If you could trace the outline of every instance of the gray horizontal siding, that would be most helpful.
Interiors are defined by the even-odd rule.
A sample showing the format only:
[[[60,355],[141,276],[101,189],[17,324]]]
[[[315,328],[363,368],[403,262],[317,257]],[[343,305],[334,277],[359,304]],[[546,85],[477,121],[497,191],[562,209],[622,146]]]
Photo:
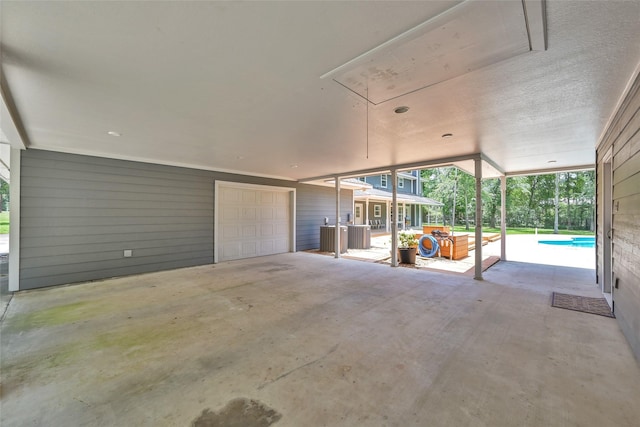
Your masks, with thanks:
[[[139,241],[154,242],[161,239],[144,232],[127,233],[115,232],[103,235],[95,234],[81,234],[70,236],[38,236],[37,234],[31,238],[21,238],[21,248],[29,248],[53,246],[58,247],[65,245],[79,245],[100,243],[99,244],[118,242],[135,242]],[[205,230],[204,227],[200,229],[185,231],[162,231],[163,238],[174,240],[179,239],[198,238],[204,236],[209,229]]]
[[[22,151],[21,192],[21,231],[20,290],[213,263],[214,184],[216,180],[282,187],[296,188],[297,199],[296,250],[319,248],[319,227],[327,216],[333,223],[335,214],[335,194],[333,188],[313,186],[287,181],[208,171],[37,150]],[[342,221],[352,209],[352,190],[342,190]],[[122,257],[125,249],[134,250],[131,258]]]
[[[328,216],[330,224],[335,224],[335,189],[331,188],[306,185],[302,185],[298,187],[297,198],[297,231],[296,238],[298,250],[316,249],[320,247],[320,226],[324,224],[324,218]],[[353,205],[353,192],[350,190],[341,190],[340,206],[342,224],[346,224],[347,213],[352,213]]]
[[[59,179],[54,176],[49,178],[46,183],[41,179],[47,177],[28,177],[21,181],[21,186],[36,187],[42,189],[41,191],[61,189],[65,189],[70,191],[87,190],[90,192],[99,191],[112,191],[114,187],[109,181],[85,181],[74,179]],[[177,193],[176,187],[159,187],[148,184],[143,184],[136,182],[129,182],[124,189],[118,191],[133,194],[151,194],[156,193],[171,194]],[[187,195],[198,196],[201,189],[197,188],[184,187],[179,191],[182,196]]]
[[[597,259],[598,277],[600,281],[605,273],[604,246],[607,242],[604,213],[604,155],[612,147],[613,196],[612,229],[612,271],[615,285],[612,294],[616,319],[636,356],[640,361],[640,252],[639,248],[640,234],[640,76],[637,77],[614,117],[597,151],[598,164],[597,169]]]
[[[387,175],[387,186],[382,188],[381,183],[381,175],[373,175],[365,177],[365,182],[373,186],[373,188],[382,190],[387,191],[391,194],[393,190],[392,183],[391,175]],[[398,178],[399,181],[403,182],[404,186],[403,188],[398,187],[397,192],[401,194],[414,194],[422,195],[419,186],[416,189],[416,191],[412,191],[412,180],[399,177]]]
[[[85,271],[80,268],[58,275],[48,274],[48,280],[43,284],[42,278],[33,279],[21,277],[20,282],[21,289],[31,289],[54,285],[89,281],[106,278],[117,277],[150,272],[174,269],[186,267],[206,264],[210,263],[210,257],[208,256],[200,259],[176,257],[169,260],[157,260],[144,264],[144,270],[138,262],[134,265],[126,265],[110,266],[104,263],[104,268]]]
[[[213,181],[209,172],[157,165],[36,150],[22,152],[21,199],[21,237],[20,288],[25,289],[189,266],[211,263],[213,259]],[[134,250],[131,258],[122,257],[125,249]]]

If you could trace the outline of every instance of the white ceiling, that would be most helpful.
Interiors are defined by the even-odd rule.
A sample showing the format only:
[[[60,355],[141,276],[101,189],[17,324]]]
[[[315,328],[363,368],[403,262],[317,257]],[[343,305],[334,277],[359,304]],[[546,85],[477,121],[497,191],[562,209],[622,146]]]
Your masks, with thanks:
[[[521,2],[482,4],[496,13],[478,13],[476,4],[459,6],[460,1],[295,2],[1,2],[3,91],[25,129],[28,147],[294,179],[303,179],[481,153],[507,172],[593,165],[595,145],[640,60],[640,2],[592,2],[546,1],[548,50],[522,52],[523,18],[506,11]],[[385,69],[402,87],[416,90],[385,102],[368,103],[368,127],[366,100],[325,75],[364,54],[364,60],[394,65]],[[408,60],[438,61],[438,55],[425,55],[425,44],[405,42],[393,46],[394,39],[422,24],[436,32],[442,18],[457,5],[459,23],[441,21],[468,30],[465,44],[449,44],[446,38],[419,37],[420,41],[447,50],[447,60],[462,70],[426,83],[411,80],[431,73],[429,65],[404,74],[397,70],[412,70]],[[518,37],[516,53],[488,62],[467,63],[468,55],[502,51],[498,41],[511,36]],[[360,84],[382,85],[388,83],[370,68],[370,72],[359,72]],[[506,33],[498,37],[484,37],[486,31],[497,26]],[[393,113],[397,106],[411,107],[406,114]],[[107,131],[118,131],[121,137],[108,136]]]

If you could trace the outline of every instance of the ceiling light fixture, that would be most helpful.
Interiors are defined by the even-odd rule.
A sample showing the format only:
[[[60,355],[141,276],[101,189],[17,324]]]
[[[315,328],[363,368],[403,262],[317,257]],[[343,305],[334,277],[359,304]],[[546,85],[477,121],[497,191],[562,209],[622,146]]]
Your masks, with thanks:
[[[400,114],[405,113],[409,110],[409,107],[405,106],[401,106],[396,108],[395,107],[394,111],[396,114]]]
[[[451,133],[446,133],[442,135],[442,138],[450,138],[454,135]]]
[[[108,131],[107,134],[114,137],[120,137],[122,134],[116,131]]]
[[[548,163],[555,163],[558,161],[554,160],[549,160]]]

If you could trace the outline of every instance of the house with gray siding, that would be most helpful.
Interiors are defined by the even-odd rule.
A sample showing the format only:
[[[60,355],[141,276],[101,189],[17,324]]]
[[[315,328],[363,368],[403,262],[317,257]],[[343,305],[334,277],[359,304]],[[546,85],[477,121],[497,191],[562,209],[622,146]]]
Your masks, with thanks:
[[[393,187],[391,174],[382,174],[361,177],[357,179],[372,186],[371,189],[355,190],[354,195],[354,216],[356,224],[366,224],[371,225],[373,230],[383,230],[387,232],[391,230],[391,225],[393,221],[392,198]],[[398,224],[399,228],[421,227],[423,223],[430,223],[433,215],[434,221],[438,210],[444,205],[440,202],[423,196],[420,170],[411,170],[397,174]]]

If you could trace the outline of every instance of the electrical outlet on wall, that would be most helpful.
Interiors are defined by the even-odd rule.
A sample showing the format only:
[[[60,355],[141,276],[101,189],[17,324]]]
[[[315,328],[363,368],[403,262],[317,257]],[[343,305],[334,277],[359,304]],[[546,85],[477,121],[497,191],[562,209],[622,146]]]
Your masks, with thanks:
[[[126,250],[125,248],[123,256],[126,257],[132,257],[132,250]]]

